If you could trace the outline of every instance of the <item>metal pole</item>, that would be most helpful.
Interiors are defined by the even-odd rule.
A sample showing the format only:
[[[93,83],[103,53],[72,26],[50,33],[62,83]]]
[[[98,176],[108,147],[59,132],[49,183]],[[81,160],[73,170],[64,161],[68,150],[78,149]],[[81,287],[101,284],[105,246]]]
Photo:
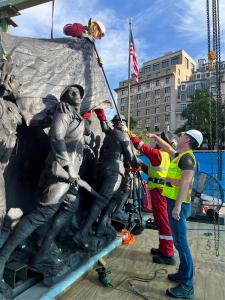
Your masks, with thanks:
[[[122,119],[119,111],[115,100],[110,86],[103,67],[101,64],[100,68],[101,67],[103,74],[109,90],[112,100],[116,110],[121,122],[122,122]],[[93,43],[95,52],[98,60],[99,62],[100,57],[97,50],[95,43]]]
[[[127,123],[128,121],[127,125],[129,130],[130,130],[130,99],[131,101],[130,96],[130,74],[131,76],[130,67],[130,61],[131,63],[130,56],[130,49],[131,33],[131,19],[129,19],[129,47],[128,54],[129,52],[128,63],[128,102],[127,119]]]

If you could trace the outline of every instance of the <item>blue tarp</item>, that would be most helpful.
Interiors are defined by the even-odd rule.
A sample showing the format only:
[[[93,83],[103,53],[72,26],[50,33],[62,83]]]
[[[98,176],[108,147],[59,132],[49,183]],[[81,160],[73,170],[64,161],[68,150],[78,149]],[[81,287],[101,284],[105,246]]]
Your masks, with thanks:
[[[217,152],[209,151],[195,151],[196,160],[199,165],[199,170],[200,172],[204,172],[213,176],[217,179],[218,179],[218,173],[217,175],[218,167],[218,156]],[[225,160],[225,151],[223,151],[222,154],[222,179],[223,180],[219,181],[225,193],[225,166],[224,168]],[[146,164],[148,165],[149,163],[149,159],[144,156],[140,156],[139,158]],[[147,176],[143,172],[141,177],[145,180],[147,180]]]

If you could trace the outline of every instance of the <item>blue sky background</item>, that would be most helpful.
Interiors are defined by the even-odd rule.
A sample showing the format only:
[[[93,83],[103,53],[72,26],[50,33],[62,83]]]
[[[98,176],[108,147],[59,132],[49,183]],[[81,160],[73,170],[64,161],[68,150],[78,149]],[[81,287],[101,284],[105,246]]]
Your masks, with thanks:
[[[169,51],[174,51],[183,49],[196,60],[207,57],[207,44],[206,21],[205,0],[110,0],[55,0],[54,33],[54,37],[63,37],[62,29],[65,24],[70,23],[78,22],[86,24],[90,18],[102,21],[105,25],[107,30],[104,40],[95,42],[100,55],[103,58],[105,70],[110,82],[112,89],[117,88],[119,81],[127,79],[128,43],[128,26],[129,18],[132,18],[133,33],[140,68],[143,62],[160,56]],[[19,27],[11,29],[11,33],[15,35],[46,38],[50,38],[51,22],[51,2],[21,11],[22,15],[14,18]],[[221,37],[221,43],[222,57],[224,57],[225,41],[225,0],[220,1]],[[114,114],[114,109],[108,112],[109,118]]]

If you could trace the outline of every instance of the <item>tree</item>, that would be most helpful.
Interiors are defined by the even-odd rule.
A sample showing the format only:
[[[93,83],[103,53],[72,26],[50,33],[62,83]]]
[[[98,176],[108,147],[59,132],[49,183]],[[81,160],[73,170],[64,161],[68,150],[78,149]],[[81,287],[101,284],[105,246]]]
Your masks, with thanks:
[[[186,131],[190,129],[195,129],[199,130],[203,133],[204,139],[207,144],[209,149],[214,149],[216,142],[216,124],[218,124],[218,128],[219,144],[221,146],[224,141],[224,126],[225,122],[224,111],[224,104],[217,103],[215,99],[211,96],[207,90],[204,89],[200,90],[196,90],[194,95],[191,99],[192,101],[182,113],[182,116],[187,120],[185,124],[181,127],[177,129],[175,133],[179,133],[183,131]],[[212,138],[212,146],[210,140],[210,135]],[[218,122],[216,122],[216,117],[218,117]],[[209,133],[211,128],[211,134]]]

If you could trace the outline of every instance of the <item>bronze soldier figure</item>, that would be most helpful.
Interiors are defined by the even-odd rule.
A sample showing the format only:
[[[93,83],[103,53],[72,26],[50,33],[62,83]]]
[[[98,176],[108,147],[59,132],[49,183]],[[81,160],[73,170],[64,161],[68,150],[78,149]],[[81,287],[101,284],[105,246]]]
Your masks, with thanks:
[[[4,265],[15,248],[33,232],[36,228],[45,223],[54,215],[53,223],[50,229],[50,238],[47,237],[43,244],[44,250],[54,238],[54,237],[76,210],[79,198],[78,187],[70,184],[75,182],[77,178],[83,155],[84,133],[84,123],[83,118],[79,114],[81,102],[84,95],[84,91],[82,87],[78,85],[73,85],[66,88],[61,95],[59,104],[56,109],[50,131],[51,151],[48,158],[48,169],[55,162],[59,163],[69,175],[69,182],[59,178],[55,177],[50,169],[49,186],[45,191],[42,201],[38,204],[37,208],[22,218],[10,235],[3,246],[0,250],[0,290],[7,293],[8,287],[3,278]],[[64,201],[66,195],[66,201]]]

